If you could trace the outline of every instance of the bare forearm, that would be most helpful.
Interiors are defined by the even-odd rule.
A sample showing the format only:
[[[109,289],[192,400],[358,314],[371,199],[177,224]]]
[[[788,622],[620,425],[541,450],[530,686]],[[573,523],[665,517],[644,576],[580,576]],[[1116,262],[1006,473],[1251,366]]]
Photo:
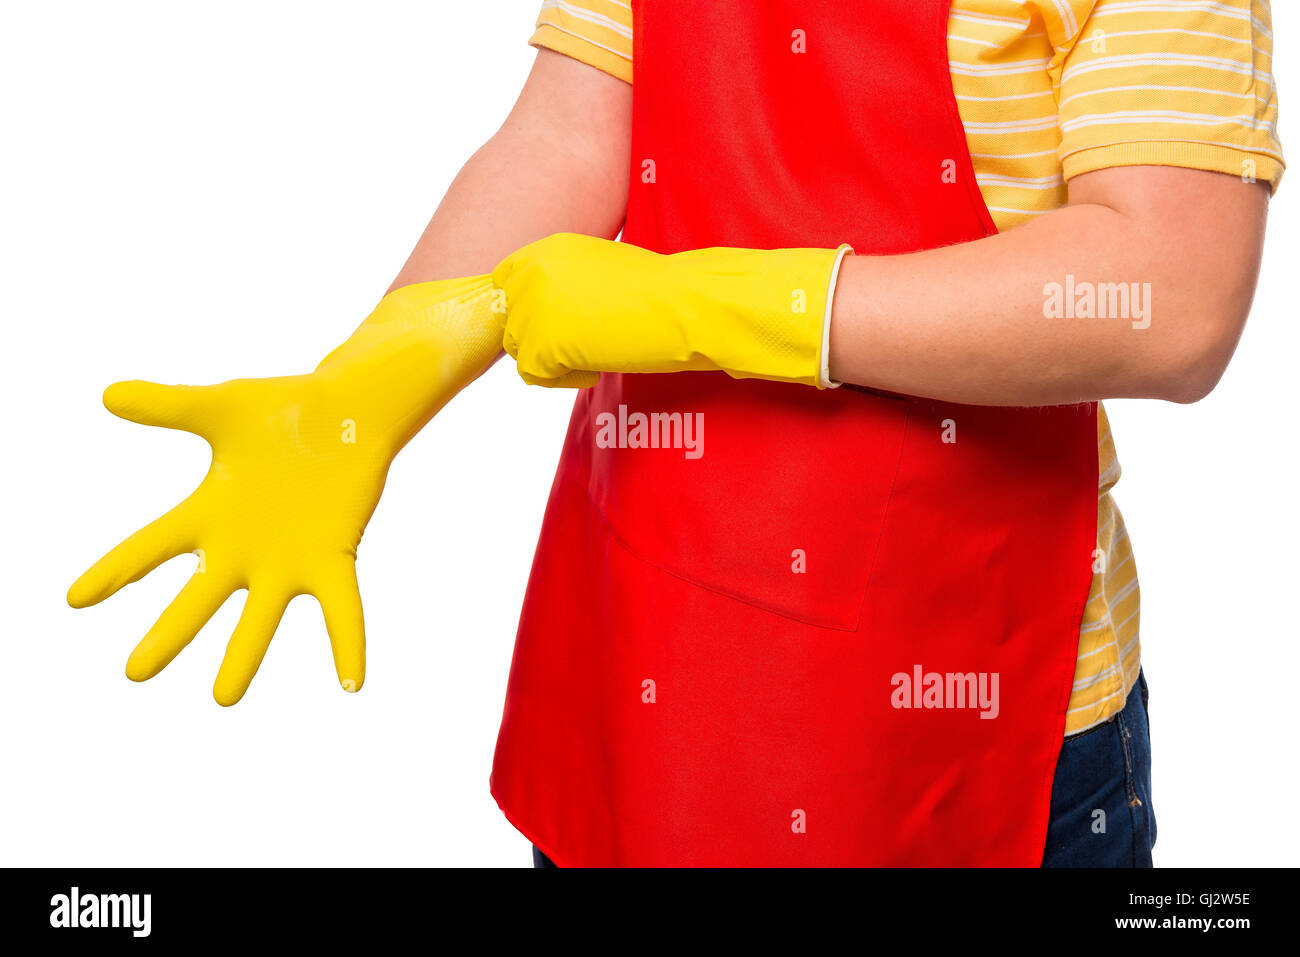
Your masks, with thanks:
[[[612,238],[621,227],[626,206],[630,117],[630,87],[574,60],[543,50],[516,106],[500,130],[467,162],[451,185],[391,289],[417,282],[487,273],[510,252],[545,235],[568,231]]]
[[[1162,196],[1159,184],[1142,192],[1143,199],[1112,204],[1106,191],[1086,185],[1077,192],[1096,202],[1080,201],[1012,231],[973,242],[899,257],[847,257],[840,272],[831,326],[831,378],[885,390],[978,405],[1048,405],[1115,397],[1149,397],[1191,402],[1209,391],[1225,367],[1245,322],[1257,274],[1267,188],[1212,174],[1179,170],[1162,173],[1170,194]],[[1178,206],[1178,191],[1196,176],[1196,202]],[[1119,175],[1099,181],[1108,188],[1137,173],[1113,171]],[[1086,318],[1088,296],[1093,298],[1092,318]]]

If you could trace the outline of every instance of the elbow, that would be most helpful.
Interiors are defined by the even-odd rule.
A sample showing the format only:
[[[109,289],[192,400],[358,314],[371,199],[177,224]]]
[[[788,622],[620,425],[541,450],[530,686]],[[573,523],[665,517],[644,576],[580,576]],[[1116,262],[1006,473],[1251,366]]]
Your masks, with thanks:
[[[1210,356],[1183,360],[1174,364],[1173,368],[1169,370],[1159,388],[1158,398],[1178,404],[1193,404],[1207,397],[1216,386],[1221,378],[1227,363]]]
[[[1206,398],[1219,383],[1234,353],[1249,307],[1247,302],[1213,310],[1212,314],[1187,323],[1190,333],[1180,336],[1177,346],[1163,362],[1156,386],[1156,397],[1179,404],[1192,404]]]

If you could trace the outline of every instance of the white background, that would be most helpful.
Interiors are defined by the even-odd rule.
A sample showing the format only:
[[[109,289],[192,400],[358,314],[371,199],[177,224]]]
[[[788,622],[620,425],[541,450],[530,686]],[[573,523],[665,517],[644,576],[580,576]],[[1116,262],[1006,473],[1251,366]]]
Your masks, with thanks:
[[[502,121],[527,73],[537,0],[478,3],[226,3],[6,3],[0,46],[0,311],[3,322],[3,692],[0,696],[0,863],[41,865],[529,865],[528,844],[501,816],[486,788],[517,616],[571,396],[523,386],[505,361],[442,413],[398,459],[359,555],[369,641],[367,684],[359,696],[339,691],[319,610],[310,597],[293,602],[248,697],[232,710],[216,706],[209,691],[243,596],[234,596],[193,644],[156,680],[134,685],[122,675],[127,654],[189,575],[195,559],[183,555],[96,608],[75,612],[65,605],[66,586],[103,551],[189,493],[207,469],[202,439],[115,420],[99,403],[104,385],[126,377],[197,383],[307,371],[358,324],[386,288],[460,164]],[[1143,591],[1142,638],[1151,696],[1158,865],[1297,864],[1295,722],[1300,656],[1295,602],[1300,585],[1294,363],[1300,341],[1294,282],[1300,239],[1300,183],[1286,184],[1273,204],[1268,250],[1253,319],[1220,387],[1199,405],[1108,402],[1125,474],[1116,491],[1136,547]],[[1289,100],[1300,88],[1300,10],[1273,3],[1285,142]]]

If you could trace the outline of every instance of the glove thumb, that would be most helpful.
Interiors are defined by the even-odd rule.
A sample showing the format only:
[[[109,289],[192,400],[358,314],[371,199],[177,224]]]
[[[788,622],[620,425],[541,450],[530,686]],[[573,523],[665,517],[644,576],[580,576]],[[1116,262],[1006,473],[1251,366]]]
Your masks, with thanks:
[[[106,408],[119,417],[145,425],[185,430],[201,435],[204,413],[210,401],[214,386],[167,385],[139,380],[130,380],[113,383],[104,392],[103,401]]]

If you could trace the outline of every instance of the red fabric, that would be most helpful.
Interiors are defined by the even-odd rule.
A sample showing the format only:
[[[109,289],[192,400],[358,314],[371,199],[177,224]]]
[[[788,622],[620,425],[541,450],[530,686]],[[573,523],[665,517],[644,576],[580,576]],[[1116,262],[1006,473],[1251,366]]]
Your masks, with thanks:
[[[546,515],[522,614],[492,778],[493,793],[510,820],[559,865],[1038,865],[1095,548],[1097,466],[1095,405],[1023,410],[956,406],[846,388],[830,391],[702,373],[608,376],[577,399]],[[945,40],[948,2],[877,0],[862,3],[634,0],[634,111],[631,188],[624,240],[664,253],[715,245],[765,247],[853,245],[860,255],[898,253],[975,239],[994,231],[974,178],[950,83]],[[703,413],[703,450],[597,447],[597,415],[626,411]],[[970,707],[899,707],[894,675],[911,675],[921,672],[998,675],[997,717]]]

